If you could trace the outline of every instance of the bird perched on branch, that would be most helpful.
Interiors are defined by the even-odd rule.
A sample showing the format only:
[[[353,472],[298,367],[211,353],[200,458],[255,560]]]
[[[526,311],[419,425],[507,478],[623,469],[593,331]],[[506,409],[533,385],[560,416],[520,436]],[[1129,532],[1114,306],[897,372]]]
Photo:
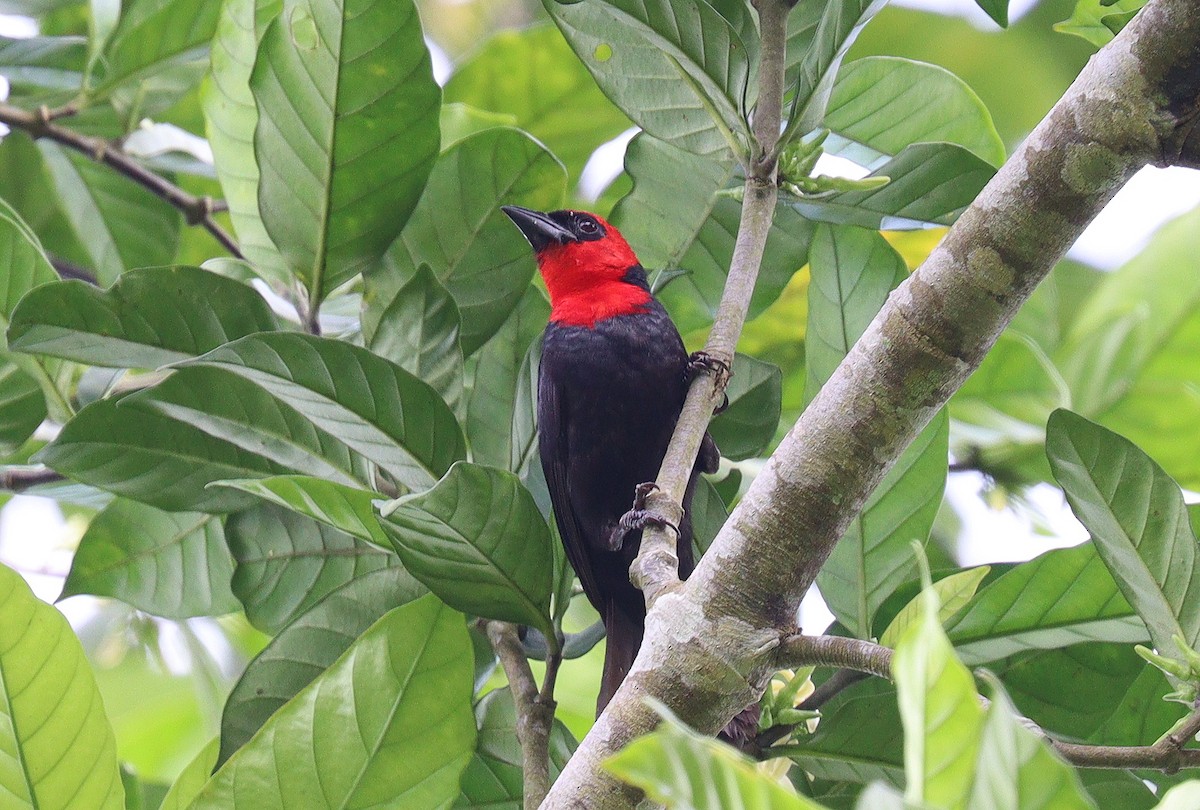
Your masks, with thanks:
[[[551,299],[551,316],[543,338],[538,395],[539,452],[565,551],[587,595],[603,619],[608,639],[596,714],[602,711],[625,677],[640,647],[645,619],[644,596],[629,581],[629,568],[639,549],[642,530],[653,518],[633,503],[647,492],[641,485],[655,479],[683,405],[693,367],[678,332],[662,305],[652,296],[645,271],[619,231],[597,215],[567,210],[544,213],[509,205],[502,208],[531,244]],[[707,433],[683,499],[684,517],[677,529],[680,578],[685,578],[693,571],[692,526],[688,511],[699,472],[716,472],[720,454]]]

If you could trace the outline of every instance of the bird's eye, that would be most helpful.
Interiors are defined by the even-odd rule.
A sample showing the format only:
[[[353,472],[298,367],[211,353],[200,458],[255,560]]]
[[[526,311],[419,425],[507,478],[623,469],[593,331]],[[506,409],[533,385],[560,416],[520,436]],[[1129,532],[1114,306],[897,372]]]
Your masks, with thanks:
[[[590,218],[585,218],[580,220],[578,227],[580,233],[584,235],[593,235],[599,232],[599,224]]]

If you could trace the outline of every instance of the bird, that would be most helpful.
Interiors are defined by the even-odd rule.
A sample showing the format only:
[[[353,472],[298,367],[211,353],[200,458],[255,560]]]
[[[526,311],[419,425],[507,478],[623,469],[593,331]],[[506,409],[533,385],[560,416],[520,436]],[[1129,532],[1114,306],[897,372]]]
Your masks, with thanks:
[[[704,354],[690,355],[664,306],[652,295],[644,268],[619,230],[596,214],[574,210],[542,212],[511,205],[501,207],[530,244],[550,297],[551,311],[543,337],[538,380],[537,414],[539,455],[564,549],[587,597],[603,619],[607,641],[596,715],[600,715],[627,674],[641,645],[646,613],[643,594],[629,581],[629,567],[639,551],[642,529],[655,520],[644,510],[643,497],[651,490],[686,397],[690,379],[699,366],[712,362]],[[689,510],[699,474],[717,471],[720,456],[712,437],[706,433],[683,499],[684,515],[676,530],[680,578],[685,579],[694,569],[693,528]]]

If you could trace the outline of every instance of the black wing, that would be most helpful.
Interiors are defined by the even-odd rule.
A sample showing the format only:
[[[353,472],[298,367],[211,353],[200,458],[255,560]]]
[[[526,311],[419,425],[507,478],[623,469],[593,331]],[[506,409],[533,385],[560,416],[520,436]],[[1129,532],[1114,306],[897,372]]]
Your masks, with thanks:
[[[567,461],[569,454],[570,403],[562,390],[545,371],[544,363],[539,376],[538,411],[539,451],[557,525],[568,558],[588,598],[595,604],[602,599],[600,587],[595,575],[595,564],[590,555],[590,549],[577,513],[571,503]]]

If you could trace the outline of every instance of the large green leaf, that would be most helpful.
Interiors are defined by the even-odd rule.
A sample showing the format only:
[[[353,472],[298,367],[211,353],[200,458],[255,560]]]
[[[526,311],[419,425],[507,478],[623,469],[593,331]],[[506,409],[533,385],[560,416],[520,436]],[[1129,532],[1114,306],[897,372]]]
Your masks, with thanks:
[[[254,141],[259,172],[259,208],[265,228],[288,263],[306,284],[313,307],[333,290],[380,257],[402,228],[416,204],[438,151],[440,89],[433,80],[430,58],[415,5],[407,0],[385,3],[370,0],[284,0],[282,13],[266,27],[249,82],[259,115]]]
[[[801,51],[787,128],[802,134],[817,127],[824,116],[839,65],[861,30],[885,4],[887,0],[832,0],[822,6],[814,3],[791,27],[788,45],[789,54]],[[812,29],[805,25],[815,23]]]
[[[1005,157],[1005,149],[986,106],[966,83],[945,69],[931,64],[893,57],[875,56],[850,62],[839,71],[823,122],[824,127],[886,154],[895,155],[911,144],[922,142],[946,142],[960,145],[994,166],[1002,165]]]
[[[221,4],[210,0],[127,0],[123,4],[122,13],[102,55],[101,63],[105,66],[97,93],[104,96],[123,84],[133,84],[154,78],[172,63],[203,60],[210,40],[215,31]]]
[[[787,755],[807,772],[824,779],[862,783],[881,780],[897,786],[903,785],[903,730],[897,705],[895,688],[884,679],[868,679],[841,691],[822,707],[822,717],[815,733],[801,738],[799,744],[786,748]]]
[[[355,451],[378,464],[404,485],[417,489],[431,485],[456,461],[465,457],[465,440],[452,412],[434,389],[385,359],[343,341],[293,333],[252,335],[225,345],[186,364],[213,367],[243,377],[284,402]],[[229,475],[224,478],[256,477]]]
[[[961,146],[945,143],[921,143],[907,147],[871,173],[872,177],[890,177],[890,183],[875,189],[831,193],[826,196],[794,196],[782,193],[781,201],[807,218],[817,221],[893,230],[909,229],[927,224],[950,225],[973,200],[995,173],[993,166]]]
[[[0,73],[9,81],[9,93],[6,100],[11,104],[28,108],[44,104],[52,107],[66,103],[80,91],[88,46],[82,38],[74,36],[36,37],[25,38],[0,37]]]
[[[165,509],[219,512],[243,507],[253,502],[249,496],[229,490],[206,490],[203,486],[212,481],[233,478],[250,478],[291,472],[287,468],[197,428],[158,413],[153,391],[120,400],[99,400],[82,409],[64,428],[56,439],[36,455],[34,459],[77,481]]]
[[[445,807],[457,796],[460,775],[474,749],[475,727],[471,709],[472,674],[470,644],[462,616],[429,596],[394,609],[373,625],[329,668],[280,709],[247,744],[223,764],[192,805],[195,810],[272,810],[316,805],[330,807]]]
[[[938,618],[943,624],[969,602],[975,594],[980,584],[990,571],[989,566],[980,566],[955,573],[933,582],[931,586],[938,598]],[[879,644],[892,648],[902,636],[906,629],[921,618],[924,607],[922,603],[923,595],[918,594],[896,614],[879,638]]]
[[[1075,771],[1050,750],[1045,740],[1021,724],[1011,703],[997,683],[992,694],[980,743],[978,766],[969,806],[973,810],[1083,810],[1097,807],[1086,795]]]
[[[78,280],[46,285],[26,297],[13,313],[9,333],[10,346],[18,350],[55,356],[99,366],[153,368],[205,353],[229,341],[257,332],[281,328],[265,299],[247,285],[198,268],[180,266],[139,269],[122,275],[107,292]]]
[[[125,803],[116,754],[116,743],[89,663],[76,636],[62,614],[36,597],[19,574],[0,564],[0,783],[3,787],[5,809],[26,810],[85,807],[100,810],[123,810]]]
[[[390,543],[381,526],[373,505],[380,497],[377,493],[310,476],[275,476],[261,479],[246,479],[214,482],[214,486],[230,487],[253,495],[267,502],[284,508],[386,550],[390,548]]]
[[[643,133],[634,138],[626,151],[625,166],[635,185],[615,206],[611,219],[635,249],[643,265],[653,271],[683,270],[685,274],[668,282],[659,295],[683,334],[708,326],[715,315],[725,284],[742,209],[738,201],[716,194],[733,180],[733,160],[718,161],[693,155]],[[789,208],[779,207],[774,216],[748,315],[754,318],[776,300],[792,276],[805,264],[814,226]]]
[[[531,348],[540,338],[549,316],[549,307],[543,293],[532,285],[527,290],[515,310],[496,333],[480,350],[467,410],[466,427],[474,461],[519,473],[534,455],[536,430],[536,383]]]
[[[232,585],[234,592],[242,602],[248,619],[265,632],[276,632],[320,601],[328,594],[348,582],[367,573],[400,565],[396,556],[337,530],[273,505],[264,505],[230,515],[225,525],[227,539],[236,564]]]
[[[911,540],[926,541],[942,498],[947,467],[948,421],[943,411],[916,438],[874,492],[837,546],[818,576],[818,586],[834,614],[860,638],[871,638],[873,617],[880,606],[913,572]],[[880,309],[892,288],[908,274],[903,260],[879,234],[853,227],[818,227],[809,256],[811,274],[806,345],[807,399],[814,397]]]
[[[393,567],[371,572],[351,580],[331,592],[285,627],[248,665],[230,693],[223,710],[219,757],[216,764],[223,763],[249,740],[276,711],[323,672],[363,633],[389,610],[418,598],[429,592],[401,568]]]
[[[971,673],[958,661],[937,617],[937,598],[927,590],[922,618],[908,627],[897,645],[892,664],[904,730],[904,757],[907,786],[905,797],[908,802],[950,809],[973,807],[968,801],[976,766],[984,720]]]
[[[219,747],[219,739],[213,738],[181,772],[163,799],[159,810],[186,810],[207,782],[216,766]]]
[[[487,693],[476,706],[475,711],[478,734],[476,752],[463,774],[461,786],[462,794],[455,804],[455,808],[487,808],[491,810],[521,810],[523,794],[523,758],[517,734],[518,721],[511,691],[507,686]],[[551,780],[556,778],[578,745],[563,723],[555,718],[549,737],[549,762]]]
[[[753,761],[730,746],[693,731],[669,714],[656,731],[636,739],[603,763],[604,767],[619,778],[643,790],[650,799],[671,808],[686,810],[722,810],[733,807],[760,810],[820,810],[821,806],[755,768]]]
[[[234,565],[219,520],[203,513],[166,512],[135,502],[117,499],[92,520],[78,547],[60,598],[86,593],[114,597],[151,614],[174,619],[233,613],[241,607],[230,588]]]
[[[1093,295],[1082,304],[1070,333],[1054,357],[1071,387],[1073,409],[1130,439],[1148,453],[1187,489],[1200,489],[1200,444],[1192,427],[1200,420],[1200,400],[1195,396],[1196,380],[1200,378],[1200,279],[1186,269],[1200,248],[1200,212],[1198,208],[1164,225],[1142,252],[1113,273],[1104,274]]]
[[[577,178],[595,149],[631,126],[629,119],[609,102],[557,29],[549,25],[539,25],[524,29],[499,31],[486,41],[472,57],[458,67],[445,87],[445,101],[465,103],[474,108],[511,116],[511,123],[526,131],[545,144],[565,165],[571,178]]]
[[[765,449],[774,437],[779,425],[782,391],[782,372],[777,366],[740,353],[735,359],[733,367],[734,374],[726,391],[729,401],[728,408],[714,418],[710,427],[710,432],[724,457],[739,460],[753,457]]]
[[[432,490],[393,501],[383,508],[384,524],[405,567],[449,605],[471,614],[533,626],[550,634],[549,608],[553,581],[551,539],[549,530],[532,497],[514,474],[464,462],[456,464]]]
[[[0,352],[0,457],[14,452],[28,439],[47,416],[46,404],[37,380],[8,359],[7,354]]]
[[[1057,648],[1092,640],[1135,642],[1147,640],[1146,628],[1120,592],[1093,545],[1089,543],[1075,548],[1049,551],[1008,571],[983,588],[968,605],[948,622],[947,631],[960,657],[969,665],[997,659],[1025,650]]]
[[[461,320],[454,300],[433,274],[429,266],[423,264],[395,293],[391,300],[381,307],[369,305],[366,313],[378,317],[377,323],[364,318],[363,328],[368,347],[373,352],[392,361],[402,368],[431,385],[455,412],[460,412],[463,393],[464,360],[460,342]]]
[[[744,41],[731,24],[704,0],[587,0],[570,4],[544,0],[544,4],[570,45],[607,96],[649,134],[694,153],[704,155],[729,152],[731,136],[743,144],[749,141],[745,117],[745,102],[751,63],[757,58],[757,40]]]
[[[111,285],[124,271],[137,267],[167,265],[174,259],[183,217],[176,210],[144,188],[108,168],[47,141],[38,141],[38,147],[51,175],[62,209],[76,236],[87,252],[100,281]]]
[[[267,278],[285,282],[290,274],[262,222],[258,204],[259,168],[254,156],[254,134],[258,119],[258,112],[249,84],[258,43],[267,24],[282,9],[282,0],[223,0],[212,45],[210,76],[202,92],[208,140],[213,152],[215,170],[220,181],[231,220],[244,256]]]
[[[1074,513],[1091,533],[1096,548],[1126,598],[1145,623],[1155,647],[1166,657],[1181,657],[1171,637],[1178,635],[1194,649],[1200,641],[1200,578],[1196,569],[1196,541],[1179,486],[1156,464],[1131,442],[1067,410],[1056,411],[1048,422],[1046,449],[1054,475],[1062,487]]]
[[[426,263],[454,298],[461,316],[461,340],[464,353],[472,354],[504,323],[529,284],[536,266],[528,244],[500,209],[501,204],[513,203],[544,211],[560,207],[566,180],[563,166],[541,144],[516,129],[492,128],[463,139],[438,157],[421,200],[399,239],[390,247],[380,271],[368,274],[364,321],[376,323],[400,286],[415,275],[420,265]]]

